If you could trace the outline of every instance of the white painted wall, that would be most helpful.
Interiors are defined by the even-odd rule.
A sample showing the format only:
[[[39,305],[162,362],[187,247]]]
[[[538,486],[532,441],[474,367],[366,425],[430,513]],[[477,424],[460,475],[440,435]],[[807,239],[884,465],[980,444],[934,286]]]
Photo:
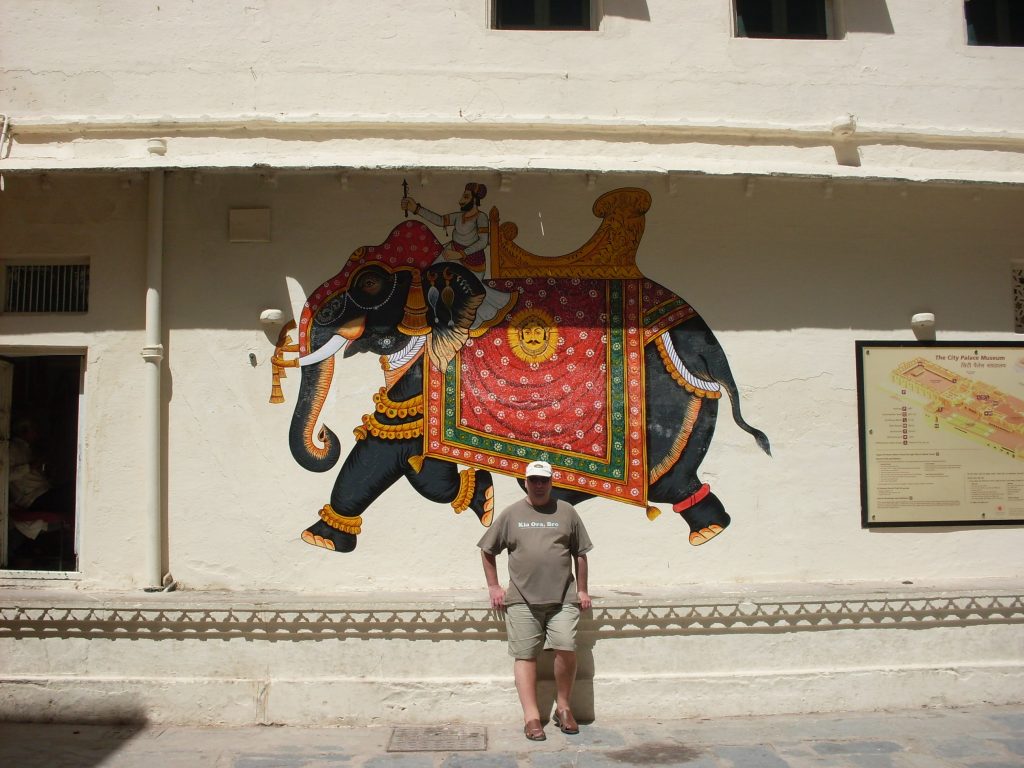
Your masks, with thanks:
[[[249,1],[230,0],[213,4],[171,0],[143,5],[125,0],[25,0],[10,7],[2,20],[4,41],[0,103],[16,117],[124,116],[321,115],[416,119],[440,116],[465,120],[538,118],[736,121],[787,124],[817,123],[848,112],[889,125],[1024,131],[1024,108],[1019,99],[1021,50],[967,46],[961,1],[838,0],[845,37],[830,41],[753,40],[733,37],[730,1],[604,0],[600,31],[585,33],[495,31],[487,28],[487,0],[395,4]]]
[[[1021,191],[1010,188],[836,183],[829,194],[818,181],[764,180],[749,189],[741,178],[686,178],[672,196],[660,178],[608,176],[590,190],[582,176],[535,174],[502,193],[494,175],[454,172],[415,179],[411,192],[426,205],[444,210],[470,178],[487,183],[504,219],[519,223],[521,244],[536,252],[558,254],[582,243],[597,225],[589,207],[600,192],[630,183],[645,186],[655,198],[638,259],[643,272],[685,296],[715,329],[730,358],[747,419],[770,436],[775,457],[764,456],[722,409],[717,436],[701,471],[735,519],[721,539],[699,549],[687,545],[685,525],[669,511],[650,523],[640,509],[597,499],[580,506],[597,545],[591,559],[595,585],[703,590],[712,584],[1020,578],[1023,530],[1015,527],[865,531],[860,528],[854,340],[912,338],[908,320],[915,311],[935,311],[940,339],[1014,340],[1010,269],[1021,235]],[[294,374],[284,381],[286,405],[269,405],[271,336],[257,321],[265,307],[288,309],[285,274],[310,287],[334,274],[356,246],[379,243],[400,219],[401,174],[356,174],[344,188],[332,174],[282,174],[272,186],[253,173],[178,173],[168,175],[164,277],[167,565],[181,586],[200,589],[261,589],[310,591],[477,589],[482,582],[475,546],[482,530],[473,516],[425,501],[401,482],[369,509],[355,554],[326,554],[297,539],[327,499],[336,473],[310,474],[293,463],[286,433],[299,381]],[[140,415],[145,186],[123,187],[112,177],[54,177],[45,192],[32,177],[17,176],[5,191],[3,255],[88,253],[93,261],[93,311],[83,319],[0,317],[0,347],[70,345],[88,348],[82,580],[90,588],[128,588],[139,581]],[[375,359],[340,360],[324,419],[347,442],[383,379]],[[273,214],[273,243],[230,244],[225,230],[229,208],[267,205]],[[498,507],[519,497],[511,479],[497,479]]]
[[[931,179],[972,179],[1019,183],[1024,181],[1024,52],[1021,48],[968,47],[961,0],[836,0],[843,38],[820,41],[733,38],[730,0],[604,0],[600,30],[574,33],[490,30],[486,0],[402,4],[230,1],[213,4],[170,0],[145,6],[123,0],[28,0],[16,4],[1,17],[0,110],[11,117],[13,142],[2,164],[9,168],[250,166],[257,163],[290,167],[459,167],[772,173]],[[837,164],[832,124],[852,113],[856,118],[856,143]],[[148,155],[147,139],[167,140],[166,155]]]
[[[729,0],[604,0],[601,30],[591,33],[499,32],[486,29],[486,3],[220,2],[97,0],[21,0],[0,13],[0,113],[10,118],[9,144],[0,148],[0,258],[86,254],[92,265],[92,309],[76,319],[0,316],[0,350],[87,349],[79,597],[60,590],[5,591],[0,714],[41,717],[144,715],[170,722],[289,722],[460,717],[471,700],[488,719],[516,714],[503,648],[485,611],[475,521],[396,486],[367,512],[358,550],[349,555],[322,553],[297,539],[328,497],[334,474],[307,474],[289,456],[286,434],[299,377],[285,379],[286,405],[269,405],[271,337],[257,322],[263,308],[288,308],[285,274],[309,287],[333,274],[356,246],[380,242],[397,221],[402,178],[425,205],[445,210],[468,180],[481,180],[529,250],[558,254],[580,245],[596,225],[589,208],[600,192],[641,185],[654,196],[638,261],[644,273],[681,293],[704,315],[729,354],[748,420],[770,435],[774,458],[763,456],[724,412],[702,473],[733,515],[733,526],[708,547],[690,548],[683,523],[668,511],[652,523],[638,509],[597,499],[580,506],[593,538],[592,589],[606,610],[588,629],[582,690],[596,715],[627,715],[653,694],[680,715],[1019,701],[1021,527],[861,530],[853,342],[859,339],[909,339],[913,312],[935,311],[940,340],[1014,340],[1010,268],[1024,238],[1024,49],[967,47],[960,0],[837,0],[845,36],[828,42],[733,39]],[[146,577],[142,500],[146,184],[139,168],[175,168],[167,176],[164,288],[165,565],[183,590],[134,602]],[[383,378],[373,359],[341,364],[324,418],[347,441]],[[768,628],[741,618],[780,595],[798,595],[801,625],[819,622],[818,601],[854,599],[821,633],[789,631],[784,610]],[[673,611],[688,601],[741,619],[737,629],[682,624],[624,637],[652,604]],[[438,636],[416,643],[331,635],[359,600],[369,601],[372,626],[416,640],[418,610],[438,610]],[[270,244],[228,244],[229,208],[269,206],[274,236]],[[309,643],[303,618],[283,643],[265,640],[278,622],[341,604],[324,637]],[[239,634],[230,620],[195,634],[241,601],[253,609]],[[857,133],[846,145],[831,131],[834,119],[855,114]],[[499,507],[519,495],[510,478],[496,479]],[[65,622],[60,605],[82,610]]]
[[[0,353],[26,351],[43,355],[65,350],[86,353],[83,411],[80,415],[84,474],[80,504],[81,570],[93,583],[131,585],[138,578],[143,552],[140,501],[144,496],[139,458],[144,446],[142,430],[143,363],[140,354],[143,345],[145,276],[146,186],[141,176],[101,177],[7,177],[0,199],[0,259],[87,257],[90,264],[90,308],[86,315],[3,315],[0,319]]]

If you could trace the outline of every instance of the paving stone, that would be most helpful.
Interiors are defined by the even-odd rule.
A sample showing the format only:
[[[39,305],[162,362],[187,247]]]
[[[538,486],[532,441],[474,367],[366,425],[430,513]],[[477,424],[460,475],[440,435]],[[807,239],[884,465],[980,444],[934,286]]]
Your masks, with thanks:
[[[348,756],[316,754],[306,753],[302,754],[275,752],[262,754],[250,754],[236,757],[231,764],[234,768],[305,768],[325,766],[349,766],[349,760]]]
[[[452,753],[441,762],[442,768],[517,768],[517,761],[514,755],[507,753],[491,753],[474,752],[470,753]]]
[[[991,754],[991,745],[982,740],[974,739],[957,738],[930,742],[930,749],[934,754],[940,757],[953,760],[971,757],[978,757]]]
[[[581,726],[579,734],[566,737],[567,743],[574,747],[580,748],[603,747],[626,747],[626,740],[618,730],[597,726]],[[555,732],[559,733],[556,727]]]
[[[857,768],[895,768],[891,754],[850,754],[845,756],[853,767]]]
[[[435,761],[434,754],[390,754],[371,757],[364,763],[364,768],[433,768]]]
[[[1013,731],[1024,734],[1024,714],[997,714],[989,716],[989,719]]]
[[[829,755],[882,754],[898,752],[904,749],[899,744],[887,741],[850,741],[848,742],[823,742],[815,744],[811,747],[820,754]]]
[[[724,746],[715,748],[714,752],[720,757],[724,759],[734,768],[790,768],[790,764],[772,749],[766,747],[756,746],[749,747],[741,746]]]
[[[535,768],[576,768],[579,754],[575,752],[557,751],[559,752],[535,752],[529,755],[529,764]]]
[[[680,761],[669,756],[664,756],[660,759],[652,759],[651,755],[638,751],[634,752],[628,749],[609,751],[580,752],[575,754],[576,762],[567,764],[580,768],[719,768],[720,764],[712,756],[702,755]]]
[[[1012,754],[1024,756],[1024,738],[1020,739],[998,739],[997,741],[1003,745]]]

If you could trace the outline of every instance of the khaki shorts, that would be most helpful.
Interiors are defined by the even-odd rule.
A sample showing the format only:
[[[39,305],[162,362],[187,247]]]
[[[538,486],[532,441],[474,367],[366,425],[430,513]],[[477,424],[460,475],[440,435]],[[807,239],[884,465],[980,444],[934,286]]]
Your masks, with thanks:
[[[531,605],[518,603],[507,606],[505,616],[510,655],[517,659],[535,659],[543,648],[568,651],[574,651],[576,632],[580,614],[578,606],[570,604],[559,604]]]

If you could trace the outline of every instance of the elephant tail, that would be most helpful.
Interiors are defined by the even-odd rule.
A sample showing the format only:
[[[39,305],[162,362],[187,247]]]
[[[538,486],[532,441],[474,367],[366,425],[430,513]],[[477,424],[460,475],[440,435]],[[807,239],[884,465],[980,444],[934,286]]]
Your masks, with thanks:
[[[729,397],[732,413],[735,423],[742,429],[754,437],[757,444],[768,456],[772,456],[769,440],[765,433],[749,424],[742,416],[740,404],[739,394],[734,381],[722,381],[718,381],[727,392]]]

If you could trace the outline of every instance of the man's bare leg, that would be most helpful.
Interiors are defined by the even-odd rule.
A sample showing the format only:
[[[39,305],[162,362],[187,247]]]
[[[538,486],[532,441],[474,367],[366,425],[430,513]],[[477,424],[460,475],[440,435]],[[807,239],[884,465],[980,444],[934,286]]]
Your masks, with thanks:
[[[524,716],[524,722],[540,718],[537,696],[537,664],[536,659],[515,659],[514,666],[514,679]]]
[[[575,651],[555,650],[554,669],[554,675],[556,686],[556,709],[561,710],[570,709],[571,696],[577,669],[577,660]]]

